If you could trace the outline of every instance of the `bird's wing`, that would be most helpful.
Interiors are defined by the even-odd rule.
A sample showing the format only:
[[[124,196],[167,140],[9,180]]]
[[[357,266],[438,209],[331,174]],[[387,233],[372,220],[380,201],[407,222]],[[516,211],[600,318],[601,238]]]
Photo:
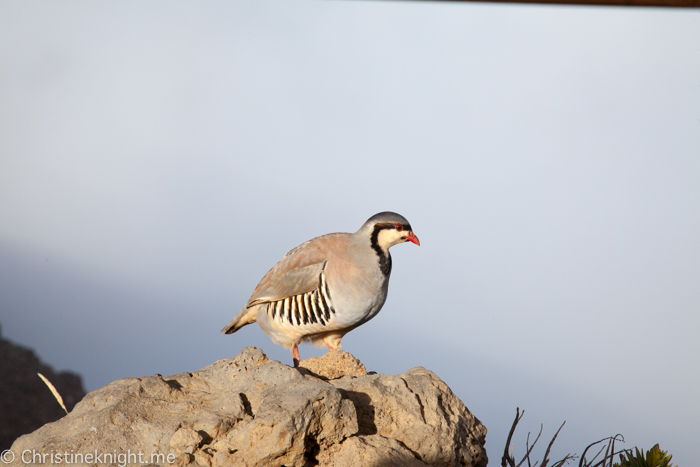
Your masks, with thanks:
[[[279,300],[312,291],[318,287],[320,275],[324,268],[328,257],[322,247],[323,242],[318,238],[309,241],[295,248],[285,255],[262,279],[254,291],[247,304],[246,308],[262,303]]]

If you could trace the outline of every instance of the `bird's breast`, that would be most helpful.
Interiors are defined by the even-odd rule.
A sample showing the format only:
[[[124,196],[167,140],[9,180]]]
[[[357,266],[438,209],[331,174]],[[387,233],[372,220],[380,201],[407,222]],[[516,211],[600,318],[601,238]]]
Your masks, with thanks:
[[[341,265],[337,271],[328,270],[326,275],[332,303],[336,311],[339,324],[351,325],[366,321],[378,313],[386,300],[388,289],[389,276],[385,276],[375,263],[364,267]],[[329,268],[333,266],[329,264]]]

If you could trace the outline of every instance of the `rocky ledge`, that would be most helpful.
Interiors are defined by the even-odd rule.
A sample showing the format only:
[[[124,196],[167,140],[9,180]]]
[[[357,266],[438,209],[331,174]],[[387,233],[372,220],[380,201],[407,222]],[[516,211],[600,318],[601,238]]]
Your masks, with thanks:
[[[397,376],[367,373],[363,365],[351,355],[341,350],[331,351],[323,357],[304,360],[298,370],[268,358],[256,347],[248,347],[235,357],[220,360],[198,371],[165,377],[158,375],[118,380],[90,393],[66,416],[16,440],[11,449],[16,458],[10,465],[41,464],[193,465],[198,466],[349,466],[487,466],[487,457],[484,448],[486,429],[439,377],[420,366]]]

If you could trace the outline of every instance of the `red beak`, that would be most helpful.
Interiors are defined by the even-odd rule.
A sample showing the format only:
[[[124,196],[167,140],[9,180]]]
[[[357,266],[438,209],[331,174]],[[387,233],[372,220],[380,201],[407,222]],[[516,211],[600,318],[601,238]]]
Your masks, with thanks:
[[[406,241],[409,241],[419,246],[420,246],[420,242],[419,240],[412,231],[409,231],[407,237],[406,236]]]

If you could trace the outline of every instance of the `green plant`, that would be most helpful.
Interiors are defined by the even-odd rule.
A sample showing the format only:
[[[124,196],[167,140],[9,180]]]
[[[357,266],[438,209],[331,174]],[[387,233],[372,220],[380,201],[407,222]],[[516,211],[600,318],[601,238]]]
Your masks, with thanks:
[[[646,452],[646,456],[637,448],[634,456],[631,449],[616,451],[616,443],[624,442],[623,435],[617,435],[605,438],[590,444],[586,447],[580,457],[578,467],[677,467],[670,463],[672,456],[665,451],[661,451],[658,444]],[[525,443],[526,451],[520,462],[516,461],[511,443],[516,427],[525,413],[516,408],[516,416],[509,433],[501,463],[501,467],[521,467],[527,462],[527,467],[562,467],[570,461],[575,460],[579,456],[568,454],[561,459],[551,464],[549,456],[552,446],[555,441],[565,422],[561,425],[551,440],[541,461],[531,462],[531,455],[542,433],[542,425],[539,433],[531,445],[529,432]],[[619,454],[620,462],[613,464],[615,456]]]
[[[614,464],[614,467],[673,467],[670,462],[673,455],[668,455],[666,451],[661,451],[658,444],[657,444],[646,452],[646,456],[637,448],[635,448],[635,455],[632,454],[631,450],[620,454],[620,462]]]

